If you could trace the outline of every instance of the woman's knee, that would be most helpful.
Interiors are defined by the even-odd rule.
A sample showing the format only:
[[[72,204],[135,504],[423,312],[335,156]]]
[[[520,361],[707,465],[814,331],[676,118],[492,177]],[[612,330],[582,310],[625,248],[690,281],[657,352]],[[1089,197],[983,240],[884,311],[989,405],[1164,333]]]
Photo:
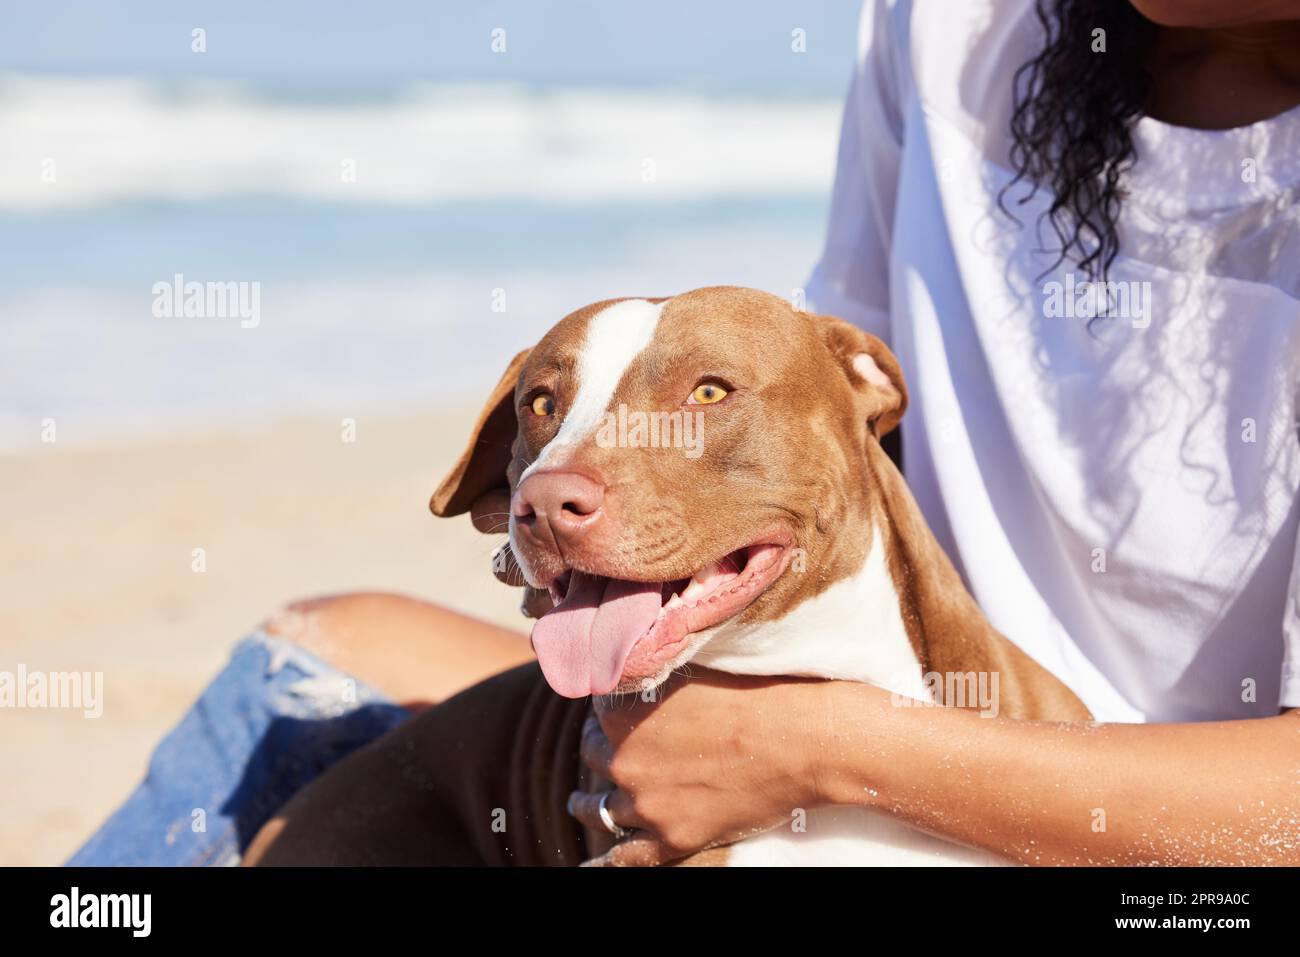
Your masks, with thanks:
[[[435,702],[501,670],[531,659],[531,652],[524,636],[429,602],[391,593],[357,592],[294,601],[271,616],[263,626],[268,635],[297,644],[339,669],[377,687],[395,700],[414,707]]]
[[[304,646],[318,654],[334,645],[354,643],[365,630],[355,627],[369,615],[377,614],[384,618],[387,605],[412,601],[401,596],[379,593],[354,592],[320,596],[291,602],[272,614],[263,625],[263,630],[274,637]]]

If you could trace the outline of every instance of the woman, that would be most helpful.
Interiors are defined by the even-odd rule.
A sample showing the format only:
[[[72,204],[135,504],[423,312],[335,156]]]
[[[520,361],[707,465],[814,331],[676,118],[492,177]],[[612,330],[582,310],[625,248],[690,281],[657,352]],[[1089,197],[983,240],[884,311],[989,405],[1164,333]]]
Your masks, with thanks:
[[[807,293],[812,305],[881,335],[899,356],[913,399],[903,425],[904,471],[925,515],[994,625],[1072,687],[1099,720],[1085,725],[1030,723],[954,710],[890,707],[888,692],[860,684],[744,678],[705,673],[676,683],[659,702],[603,707],[582,738],[582,759],[616,784],[605,805],[619,827],[636,829],[612,854],[623,863],[659,863],[790,820],[791,808],[853,803],[883,808],[921,828],[1026,863],[1300,863],[1300,790],[1296,784],[1300,697],[1300,589],[1296,557],[1300,478],[1296,399],[1300,354],[1300,1],[1048,0],[955,4],[933,0],[867,0],[858,63],[847,104],[826,251]],[[279,656],[293,679],[352,676],[373,707],[344,714],[339,753],[400,723],[363,752],[417,770],[430,753],[421,720],[384,704],[439,698],[528,658],[521,638],[406,599],[357,595],[294,607],[238,653],[232,668],[254,671]],[[149,816],[185,822],[189,800],[168,791],[166,761],[155,760],[156,775],[77,859],[104,863]],[[263,819],[316,770],[264,776],[226,804],[237,833],[204,860],[235,854]],[[302,791],[295,806],[361,807],[368,801],[363,763],[348,759]],[[416,859],[427,850],[412,833],[360,835],[376,854]],[[249,856],[287,859],[278,819],[263,829]],[[599,796],[575,795],[570,809],[582,823],[600,828]],[[278,706],[265,705],[246,738],[262,742]],[[476,524],[488,529],[500,502],[476,505]],[[181,750],[198,732],[181,725],[170,745]]]

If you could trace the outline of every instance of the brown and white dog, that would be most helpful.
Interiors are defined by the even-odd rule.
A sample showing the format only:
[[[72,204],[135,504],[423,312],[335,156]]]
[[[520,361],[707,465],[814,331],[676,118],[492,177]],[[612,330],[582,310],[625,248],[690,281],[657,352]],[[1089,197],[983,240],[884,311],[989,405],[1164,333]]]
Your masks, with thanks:
[[[898,363],[881,341],[842,320],[799,312],[778,297],[742,288],[715,286],[664,299],[622,299],[596,303],[568,315],[533,348],[516,357],[493,392],[462,458],[432,498],[431,509],[442,517],[465,512],[479,495],[506,484],[512,489],[509,545],[528,584],[549,591],[556,607],[536,623],[531,640],[550,687],[568,698],[650,690],[688,662],[738,674],[808,676],[870,682],[921,701],[954,686],[933,676],[991,677],[999,713],[1019,719],[1086,720],[1089,712],[1064,685],[991,628],[939,547],[880,440],[897,424],[908,402]],[[772,831],[729,848],[728,864],[993,863],[992,857],[923,834],[874,811],[845,808],[810,812],[805,832]]]

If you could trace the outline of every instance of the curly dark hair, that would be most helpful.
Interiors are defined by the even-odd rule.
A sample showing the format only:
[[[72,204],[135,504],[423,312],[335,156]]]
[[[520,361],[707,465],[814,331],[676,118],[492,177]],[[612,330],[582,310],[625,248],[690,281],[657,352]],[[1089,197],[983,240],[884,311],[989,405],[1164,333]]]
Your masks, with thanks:
[[[1069,257],[1093,279],[1104,279],[1118,252],[1117,220],[1123,197],[1121,178],[1136,158],[1130,128],[1145,110],[1152,81],[1146,67],[1159,28],[1124,0],[1037,0],[1037,16],[1047,36],[1043,50],[1015,74],[1015,108],[1011,123],[1012,136],[1011,163],[1016,175],[998,197],[1004,211],[1013,216],[1003,202],[1010,188],[1025,180],[1033,187],[1022,203],[1042,188],[1051,192],[1052,202],[1045,215],[1061,246],[1053,269]],[[1104,30],[1105,52],[1093,52],[1095,30]]]

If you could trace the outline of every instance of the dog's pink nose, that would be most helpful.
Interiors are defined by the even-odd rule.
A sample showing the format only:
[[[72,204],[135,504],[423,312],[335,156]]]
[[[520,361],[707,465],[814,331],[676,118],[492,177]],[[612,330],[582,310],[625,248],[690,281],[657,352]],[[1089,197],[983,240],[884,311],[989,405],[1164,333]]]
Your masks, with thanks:
[[[605,490],[602,485],[578,473],[555,471],[542,471],[529,476],[515,491],[511,507],[517,525],[522,526],[536,537],[557,547],[573,542],[601,518]]]

